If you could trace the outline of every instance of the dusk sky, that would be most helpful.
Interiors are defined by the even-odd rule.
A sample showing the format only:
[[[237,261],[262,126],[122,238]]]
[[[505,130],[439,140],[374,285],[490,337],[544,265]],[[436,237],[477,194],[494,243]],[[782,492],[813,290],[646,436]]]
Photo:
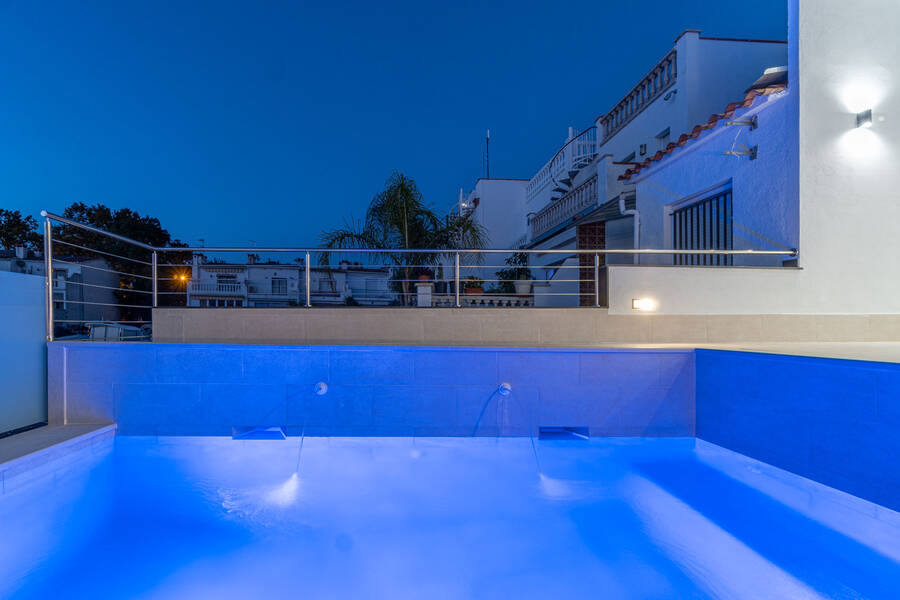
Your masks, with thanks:
[[[36,215],[43,208],[56,212],[75,201],[130,208],[158,217],[174,236],[190,243],[224,244],[315,245],[320,230],[341,225],[348,216],[362,217],[369,201],[395,168],[416,179],[427,201],[443,212],[483,174],[484,133],[491,128],[491,174],[496,177],[529,178],[563,143],[569,125],[582,129],[621,98],[668,50],[683,28],[697,28],[712,36],[786,39],[786,0],[645,0],[641,2],[323,2],[39,2],[0,0],[0,206]]]

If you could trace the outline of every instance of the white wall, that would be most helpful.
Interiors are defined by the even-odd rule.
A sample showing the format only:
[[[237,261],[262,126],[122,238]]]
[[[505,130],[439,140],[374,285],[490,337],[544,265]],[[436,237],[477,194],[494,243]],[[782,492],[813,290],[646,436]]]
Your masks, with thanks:
[[[735,118],[757,117],[760,126],[752,131],[747,127],[727,127],[722,124],[664,158],[658,165],[644,171],[634,178],[638,209],[641,214],[641,246],[647,248],[672,248],[671,212],[674,207],[707,197],[717,189],[730,186],[733,194],[734,248],[776,250],[798,247],[798,200],[791,180],[796,180],[796,170],[788,167],[796,152],[796,136],[792,134],[794,129],[795,113],[785,91],[784,95],[761,97],[748,111],[736,113]],[[724,153],[733,147],[737,134],[739,146],[758,146],[758,158],[752,161],[745,157],[728,156]],[[735,265],[779,265],[784,257],[735,257]],[[643,264],[672,264],[671,256],[645,256],[638,259]]]
[[[699,32],[688,30],[676,40],[675,47],[677,54],[677,79],[670,91],[678,91],[667,100],[662,96],[657,98],[621,130],[600,146],[600,154],[612,154],[613,160],[622,161],[630,152],[635,152],[637,161],[643,160],[638,151],[640,144],[647,143],[647,156],[652,156],[658,149],[656,135],[668,127],[671,131],[670,140],[673,141],[699,123],[706,122],[711,114],[722,111],[728,103],[742,100],[746,89],[769,67],[786,64],[787,52],[785,45],[759,42],[714,40],[701,38]],[[602,115],[595,120],[599,129]]]
[[[45,279],[39,276],[0,271],[0,374],[3,389],[0,395],[0,433],[41,422],[47,422],[46,376]]]
[[[746,89],[761,76],[766,68],[788,65],[788,44],[779,43],[723,40],[689,36],[685,36],[690,63],[688,67],[693,76],[691,80],[696,89],[689,89],[687,111],[688,129],[699,123],[706,122],[712,113],[721,112],[729,103],[742,100]],[[673,140],[678,135],[673,130]]]
[[[799,271],[734,270],[735,276],[718,269],[633,268],[617,267],[611,273],[611,312],[631,312],[630,301],[637,293],[657,297],[661,313],[689,313],[693,312],[726,313],[739,306],[742,312],[832,314],[900,314],[900,171],[897,167],[900,151],[900,45],[895,25],[900,21],[900,4],[894,0],[868,0],[863,6],[839,0],[789,0],[789,54],[790,84],[798,90],[787,97],[798,118],[791,123],[798,131],[798,148],[783,168],[797,170],[798,178],[787,185],[799,194]],[[855,128],[855,112],[872,107],[877,121],[871,129]]]
[[[526,198],[525,189],[528,182],[524,180],[508,179],[478,179],[475,188],[469,195],[470,200],[478,197],[479,203],[473,214],[473,218],[485,228],[489,235],[488,248],[512,248],[514,243],[525,233],[526,221]]]

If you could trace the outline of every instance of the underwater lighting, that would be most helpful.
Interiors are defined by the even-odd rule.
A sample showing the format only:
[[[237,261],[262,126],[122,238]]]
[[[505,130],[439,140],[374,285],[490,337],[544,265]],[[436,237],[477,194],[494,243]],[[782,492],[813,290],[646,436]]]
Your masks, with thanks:
[[[655,311],[657,307],[656,301],[650,298],[641,298],[637,299],[632,299],[632,306],[633,310],[644,311]]]
[[[503,382],[498,386],[497,392],[502,396],[508,396],[511,392],[511,384],[507,382]]]
[[[326,394],[328,390],[328,385],[324,382],[317,382],[314,387],[314,391],[317,395],[321,396]]]
[[[871,108],[856,114],[856,127],[870,128],[873,123],[873,117]]]

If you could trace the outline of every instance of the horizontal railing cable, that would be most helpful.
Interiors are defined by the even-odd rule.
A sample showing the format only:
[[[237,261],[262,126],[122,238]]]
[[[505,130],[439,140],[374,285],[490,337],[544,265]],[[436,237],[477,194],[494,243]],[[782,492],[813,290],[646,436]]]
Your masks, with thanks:
[[[135,293],[152,294],[152,291],[148,290],[142,290],[127,288],[107,286],[96,284],[90,284],[88,283],[70,280],[65,280],[66,285],[76,285],[84,287],[98,288],[129,293]]]
[[[93,305],[100,306],[119,307],[143,309],[153,309],[152,305],[137,305],[118,303],[106,303],[90,301],[83,301],[68,299],[59,299],[53,301],[55,302],[64,304]]]
[[[62,323],[90,323],[114,325],[119,324],[142,323],[152,323],[152,320],[114,320],[92,319],[55,319],[55,322]]]
[[[132,273],[88,265],[78,262],[68,261],[64,259],[57,258],[53,258],[53,263],[60,263],[95,270],[113,273],[130,277],[136,277],[149,280],[153,280],[152,276],[143,275],[135,273]]]
[[[55,238],[54,237],[53,244],[61,244],[95,253],[141,264],[148,266],[152,266],[151,262],[144,261],[112,253],[91,248],[68,242]]]

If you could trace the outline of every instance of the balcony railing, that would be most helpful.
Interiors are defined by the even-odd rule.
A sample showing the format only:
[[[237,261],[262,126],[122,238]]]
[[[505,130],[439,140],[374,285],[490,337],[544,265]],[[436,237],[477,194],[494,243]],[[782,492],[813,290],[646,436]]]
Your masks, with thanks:
[[[245,287],[243,283],[237,282],[194,281],[189,281],[187,288],[188,295],[225,296],[237,297],[245,295]]]
[[[677,56],[676,51],[672,50],[610,111],[599,120],[604,133],[604,142],[610,138],[623,128],[647,106],[674,84],[677,78]]]
[[[567,222],[598,204],[597,176],[595,175],[557,201],[551,203],[531,218],[530,223],[531,241],[535,240],[542,235]]]
[[[133,329],[138,332],[126,339],[146,340],[152,324],[153,308],[188,306],[190,295],[217,296],[216,307],[229,309],[248,306],[245,281],[190,280],[190,272],[198,254],[211,257],[256,254],[277,256],[285,261],[272,260],[267,264],[291,266],[302,271],[297,300],[276,303],[282,306],[390,306],[415,308],[419,306],[474,307],[602,307],[606,296],[605,261],[606,255],[711,256],[764,256],[784,259],[798,256],[798,250],[714,249],[608,249],[604,248],[488,249],[391,249],[361,248],[345,249],[264,247],[156,247],[60,216],[44,212],[44,270],[46,278],[46,321],[48,342],[59,336],[90,338],[87,327],[103,322]],[[67,304],[103,307],[110,312],[101,319],[75,319],[55,311],[52,277],[54,262],[66,262],[53,254],[57,244],[87,252],[96,252],[111,259],[110,267],[90,266],[120,280],[117,286],[71,281],[67,284],[113,290],[114,297],[105,301],[66,299]],[[313,278],[314,264],[328,265],[337,255],[361,264],[379,265],[357,285],[338,285],[334,279]],[[588,181],[547,211],[547,218],[558,220],[588,209],[596,199],[596,183]],[[91,242],[75,243],[74,230],[87,231],[95,236]],[[53,221],[66,226],[54,240]],[[225,262],[233,271],[252,266]]]
[[[570,172],[583,168],[597,155],[597,132],[596,127],[592,126],[568,140],[565,144],[554,156],[529,182],[526,187],[526,193],[529,201],[541,194],[550,184],[558,184],[568,178]]]

